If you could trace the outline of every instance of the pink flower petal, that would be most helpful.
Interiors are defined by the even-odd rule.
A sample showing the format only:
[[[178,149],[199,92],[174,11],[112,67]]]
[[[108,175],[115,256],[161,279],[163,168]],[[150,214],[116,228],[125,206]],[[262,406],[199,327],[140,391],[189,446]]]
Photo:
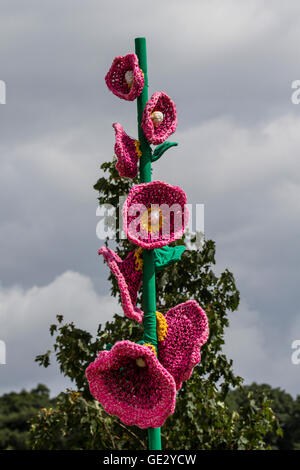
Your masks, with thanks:
[[[161,181],[156,181],[149,183],[144,183],[136,185],[132,188],[123,207],[123,216],[124,230],[126,231],[128,239],[134,244],[147,249],[159,248],[168,244],[182,237],[186,225],[188,221],[188,210],[186,206],[187,201],[186,196],[183,190],[177,186],[173,186]],[[141,218],[141,212],[151,208],[151,206],[155,206],[161,211],[162,221],[161,227],[155,232],[150,232],[144,229],[139,221]]]
[[[134,257],[135,251],[130,252],[124,261],[112,250],[104,246],[98,252],[99,255],[103,255],[111,271],[117,279],[121,295],[122,307],[126,316],[131,319],[136,320],[141,324],[143,317],[143,311],[136,307],[137,294],[142,282],[142,271],[136,269],[135,256]]]
[[[177,389],[181,388],[183,381],[189,379],[195,366],[200,362],[201,357],[200,350],[202,345],[206,343],[209,333],[208,320],[206,314],[196,301],[193,300],[180,304],[169,310],[165,316],[168,326],[167,336],[158,345],[158,356],[161,363],[171,374],[174,378]]]
[[[168,416],[174,412],[176,396],[176,386],[173,378],[159,362],[153,351],[149,348],[127,340],[117,342],[110,351],[101,351],[96,360],[89,365],[86,371],[86,376],[88,380],[91,393],[102,405],[107,413],[118,416],[125,425],[135,425],[141,428],[156,427],[162,426]],[[137,358],[142,358],[147,366],[139,367],[136,362]]]
[[[120,123],[114,123],[113,126],[115,130],[116,143],[115,144],[115,153],[118,159],[116,167],[121,177],[135,178],[137,176],[138,168],[138,154],[136,148],[136,140],[128,136],[124,131]]]
[[[119,56],[115,58],[105,78],[106,83],[108,87],[114,94],[120,98],[125,100],[132,101],[136,99],[141,93],[143,89],[144,83],[144,76],[142,71],[139,66],[138,61],[137,55],[132,53],[125,56]],[[133,71],[133,82],[131,86],[128,85],[125,78],[126,71]]]
[[[162,92],[155,92],[146,105],[143,112],[142,127],[147,140],[152,144],[157,145],[163,143],[171,134],[175,132],[177,125],[177,116],[175,103],[171,99],[169,96]],[[154,111],[160,111],[163,115],[163,120],[159,126],[155,127],[151,118],[151,116]]]

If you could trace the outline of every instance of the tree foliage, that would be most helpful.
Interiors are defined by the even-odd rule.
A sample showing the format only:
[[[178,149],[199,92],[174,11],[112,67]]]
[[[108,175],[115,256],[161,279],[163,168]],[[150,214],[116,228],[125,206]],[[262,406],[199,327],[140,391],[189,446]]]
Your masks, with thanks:
[[[265,437],[265,441],[272,449],[285,450],[300,450],[300,395],[295,399],[289,394],[279,388],[272,388],[271,385],[254,383],[232,391],[229,394],[226,401],[231,410],[238,410],[245,406],[249,400],[255,399],[256,403],[261,405],[266,396],[271,402],[272,408],[279,423],[279,427],[276,432],[269,432]]]
[[[44,385],[38,384],[36,388],[30,391],[22,390],[18,393],[12,392],[5,394],[0,397],[0,450],[22,450],[27,448],[27,442],[30,428],[29,421],[42,408],[50,408],[55,405],[55,401],[50,399],[49,394],[49,389]]]
[[[277,422],[266,396],[257,403],[254,398],[245,399],[242,406],[235,410],[230,409],[226,400],[230,388],[241,387],[242,379],[234,374],[231,360],[223,354],[224,330],[229,324],[228,313],[236,310],[239,303],[239,293],[232,273],[227,269],[218,276],[214,271],[216,249],[214,241],[206,240],[201,248],[197,247],[195,236],[187,234],[178,244],[184,243],[188,248],[179,262],[158,273],[156,281],[157,299],[157,310],[164,313],[170,308],[193,297],[207,312],[210,328],[209,340],[202,350],[202,361],[195,369],[191,379],[185,382],[178,394],[175,413],[167,421],[162,429],[163,449],[262,449],[266,447],[265,436],[276,429]],[[55,337],[54,352],[62,373],[74,381],[75,389],[62,394],[55,409],[51,412],[43,411],[34,419],[31,430],[31,444],[34,449],[140,449],[147,447],[146,432],[135,427],[124,426],[117,418],[107,415],[89,393],[85,372],[86,367],[107,344],[123,339],[140,340],[143,334],[140,325],[116,314],[113,321],[99,326],[96,338],[92,338],[91,334],[78,328],[72,323],[65,324],[62,316],[57,316],[57,322],[50,327],[50,333]],[[107,175],[99,179],[95,187],[99,194],[99,203],[117,206],[120,196],[128,193],[132,184],[129,180],[120,178],[112,163],[104,163],[101,168]],[[122,258],[134,247],[126,240],[122,240],[118,230],[116,251]],[[37,361],[46,367],[50,364],[50,350],[45,354],[37,357]],[[119,296],[118,286],[113,276],[109,275],[112,296]]]

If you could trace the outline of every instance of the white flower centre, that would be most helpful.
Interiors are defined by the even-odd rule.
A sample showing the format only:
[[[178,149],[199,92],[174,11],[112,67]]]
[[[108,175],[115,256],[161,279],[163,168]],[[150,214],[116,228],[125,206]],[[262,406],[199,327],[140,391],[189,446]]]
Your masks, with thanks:
[[[146,364],[143,358],[140,357],[136,359],[136,362],[137,366],[142,368],[146,367]]]
[[[151,118],[154,126],[157,127],[160,125],[164,118],[164,116],[162,112],[160,111],[155,111],[151,114]]]
[[[126,70],[125,76],[125,80],[128,85],[132,85],[134,80],[134,74],[132,70],[128,70],[127,72]]]
[[[151,224],[156,225],[159,223],[160,215],[159,210],[156,209],[156,210],[151,211]]]

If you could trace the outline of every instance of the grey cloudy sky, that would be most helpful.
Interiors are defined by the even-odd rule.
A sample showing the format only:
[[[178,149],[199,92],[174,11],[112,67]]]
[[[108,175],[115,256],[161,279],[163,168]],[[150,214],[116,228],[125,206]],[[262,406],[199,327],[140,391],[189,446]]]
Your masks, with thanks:
[[[299,393],[300,367],[291,364],[291,342],[300,338],[299,272],[300,192],[300,107],[291,103],[291,82],[300,78],[298,45],[300,38],[300,3],[293,0],[288,2],[252,0],[122,1],[62,0],[26,1],[2,0],[0,7],[0,78],[7,84],[7,105],[0,105],[0,282],[0,338],[7,344],[7,365],[0,365],[0,392],[34,386],[38,382],[46,383],[54,393],[68,385],[54,367],[45,371],[33,362],[35,356],[51,346],[48,327],[58,313],[95,333],[98,322],[103,322],[121,309],[109,295],[106,268],[96,255],[101,242],[95,237],[97,196],[92,186],[100,176],[99,165],[113,155],[114,134],[110,123],[119,121],[130,135],[136,136],[136,104],[120,100],[107,90],[104,77],[115,56],[133,51],[135,36],[147,36],[150,93],[163,89],[177,104],[179,124],[174,139],[180,143],[155,165],[153,177],[183,187],[191,203],[205,203],[205,235],[217,242],[217,270],[227,267],[234,273],[242,298],[239,312],[231,315],[225,350],[233,358],[236,371],[249,382],[253,380],[279,386],[294,394]]]

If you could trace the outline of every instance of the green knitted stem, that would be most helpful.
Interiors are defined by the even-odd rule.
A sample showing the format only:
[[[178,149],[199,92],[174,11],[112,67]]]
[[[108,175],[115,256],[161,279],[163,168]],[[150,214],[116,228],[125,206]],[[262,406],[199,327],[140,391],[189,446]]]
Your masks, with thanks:
[[[142,155],[140,161],[140,183],[151,182],[151,162],[152,152],[149,144],[145,137],[141,126],[143,111],[148,99],[148,86],[147,65],[146,38],[135,38],[135,51],[139,61],[139,65],[144,74],[144,87],[142,92],[137,99],[138,133],[140,144],[140,148]],[[154,255],[152,250],[143,250],[143,305],[144,317],[143,321],[144,331],[143,339],[157,347],[156,318],[156,305],[155,282],[155,270]],[[161,437],[160,428],[148,428],[149,450],[161,450]]]
[[[143,326],[144,328],[143,339],[146,343],[150,343],[154,345],[157,350],[156,314],[156,306],[155,283],[155,271],[154,254],[153,250],[143,250],[143,264],[144,268],[143,275],[143,311],[144,309]]]

